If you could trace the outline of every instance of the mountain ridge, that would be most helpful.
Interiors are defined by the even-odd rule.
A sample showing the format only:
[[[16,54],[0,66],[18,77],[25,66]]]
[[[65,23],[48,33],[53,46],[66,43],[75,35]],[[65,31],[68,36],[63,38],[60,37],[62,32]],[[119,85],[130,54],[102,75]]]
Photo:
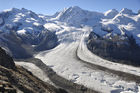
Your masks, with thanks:
[[[91,88],[96,89],[104,93],[116,92],[120,91],[125,92],[129,91],[133,91],[134,93],[139,91],[138,87],[137,82],[132,82],[123,80],[115,74],[115,75],[108,73],[101,68],[100,69],[90,68],[90,65],[86,65],[80,60],[76,56],[76,50],[80,48],[79,52],[89,63],[93,64],[102,65],[102,67],[110,68],[116,72],[115,70],[123,72],[127,72],[139,76],[139,69],[135,67],[129,66],[122,64],[112,62],[114,61],[109,61],[97,56],[87,49],[87,45],[89,41],[88,38],[90,37],[89,34],[92,36],[91,41],[95,41],[97,43],[97,47],[92,47],[96,44],[91,42],[91,49],[97,50],[101,53],[110,53],[109,56],[116,55],[111,52],[115,52],[118,56],[114,57],[123,57],[117,52],[125,52],[124,54],[132,53],[136,51],[138,52],[136,48],[140,40],[140,36],[139,27],[140,27],[139,20],[140,17],[139,14],[134,14],[126,9],[123,10],[123,12],[121,11],[113,13],[115,10],[107,13],[107,16],[104,15],[104,13],[93,12],[89,12],[78,7],[70,7],[69,9],[65,9],[65,11],[59,12],[53,16],[38,15],[31,12],[21,12],[17,10],[12,14],[14,15],[9,15],[9,12],[1,13],[1,17],[0,36],[0,45],[11,52],[12,55],[18,55],[23,58],[23,54],[27,52],[26,56],[31,53],[32,56],[40,60],[46,65],[51,68],[58,74],[63,77],[75,83],[82,84],[86,86]],[[31,68],[33,70],[32,66],[23,62],[21,65],[29,66],[28,70]],[[139,57],[136,52],[132,60]],[[126,59],[129,56],[124,55]],[[94,33],[92,35],[89,33]],[[38,61],[36,61],[39,65]],[[139,47],[138,50],[140,51]],[[138,63],[139,65],[139,58]],[[130,49],[131,47],[132,51]],[[102,69],[102,71],[99,70]]]
[[[40,48],[36,48],[36,49],[42,50],[40,45],[42,46],[42,45],[46,44],[47,45],[43,50],[45,49],[49,49],[53,48],[59,44],[58,41],[62,42],[60,41],[62,40],[57,40],[57,36],[60,37],[57,33],[57,31],[63,30],[67,30],[66,27],[75,27],[76,29],[81,28],[85,26],[91,27],[92,30],[97,34],[102,37],[106,37],[110,38],[108,30],[111,30],[112,35],[118,34],[122,35],[126,32],[121,29],[125,29],[128,32],[133,35],[136,40],[137,44],[140,44],[140,35],[139,31],[140,27],[140,18],[139,14],[136,14],[132,12],[133,11],[125,8],[123,8],[119,13],[117,10],[113,9],[108,11],[104,13],[101,13],[92,11],[84,10],[77,6],[73,6],[56,13],[52,16],[39,15],[34,12],[31,11],[24,8],[20,9],[13,8],[8,10],[4,10],[3,12],[0,12],[0,46],[6,48],[10,55],[10,53],[16,56],[13,57],[19,58],[17,57],[16,57],[18,52],[11,47],[15,46],[21,51],[27,51],[25,46],[27,46],[31,49],[38,46]],[[47,39],[53,42],[50,44],[46,42],[43,38],[47,38],[42,34],[51,35],[56,35],[55,38]],[[23,52],[22,54],[26,53],[25,58],[30,56],[32,54],[27,52],[28,53]],[[16,36],[16,40],[12,39]],[[39,43],[41,43],[41,41],[45,44],[41,44]],[[8,36],[9,40],[7,38]],[[13,34],[10,33],[12,32]],[[9,39],[12,38],[11,40]],[[49,46],[51,47],[46,47]]]

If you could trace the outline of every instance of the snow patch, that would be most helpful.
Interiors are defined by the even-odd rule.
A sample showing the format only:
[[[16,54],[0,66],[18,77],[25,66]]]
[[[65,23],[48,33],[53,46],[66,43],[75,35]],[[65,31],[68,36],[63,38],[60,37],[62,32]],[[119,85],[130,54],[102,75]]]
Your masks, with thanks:
[[[51,31],[56,31],[60,29],[60,26],[57,25],[53,23],[46,23],[44,26],[45,28]]]
[[[18,30],[17,33],[21,35],[25,35],[26,34],[26,30],[24,29],[20,30]]]

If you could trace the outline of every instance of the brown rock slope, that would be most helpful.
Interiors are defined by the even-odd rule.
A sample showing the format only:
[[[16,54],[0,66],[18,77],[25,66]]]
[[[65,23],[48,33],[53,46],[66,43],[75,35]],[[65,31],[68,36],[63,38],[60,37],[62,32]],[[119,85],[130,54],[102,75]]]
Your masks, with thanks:
[[[5,52],[5,51],[0,48],[0,93],[2,92],[3,93],[32,93],[67,93],[59,90],[62,90],[60,88],[58,91],[58,89],[53,86],[46,83],[42,81],[36,77],[30,72],[23,68],[23,67],[15,65],[15,64],[12,58],[8,56]]]

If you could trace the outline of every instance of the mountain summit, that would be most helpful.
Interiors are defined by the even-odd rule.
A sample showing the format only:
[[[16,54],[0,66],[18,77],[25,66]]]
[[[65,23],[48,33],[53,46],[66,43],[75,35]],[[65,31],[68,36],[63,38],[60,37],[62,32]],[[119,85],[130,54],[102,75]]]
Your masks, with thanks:
[[[107,11],[103,14],[108,18],[113,18],[119,13],[116,9],[112,9]]]
[[[96,22],[100,20],[103,16],[103,14],[102,13],[87,11],[89,10],[84,10],[77,6],[72,6],[74,7],[70,7],[63,10],[59,12],[57,16],[55,16],[57,17],[53,19],[58,20],[62,22],[66,22],[70,25],[73,25],[73,22],[75,26],[78,26],[82,24],[88,24],[88,25],[92,24],[96,24]]]
[[[119,12],[123,14],[128,14],[133,15],[134,14],[132,10],[125,8],[124,8]]]

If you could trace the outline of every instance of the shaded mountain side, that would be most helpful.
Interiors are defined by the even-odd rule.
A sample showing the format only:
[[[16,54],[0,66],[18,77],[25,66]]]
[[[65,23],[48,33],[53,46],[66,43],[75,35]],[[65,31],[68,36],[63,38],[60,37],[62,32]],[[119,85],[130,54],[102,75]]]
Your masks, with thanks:
[[[6,54],[6,53],[0,46],[0,65],[6,67],[6,68],[10,68],[15,69],[15,64],[12,58]]]
[[[88,38],[87,46],[89,50],[93,52],[95,54],[99,56],[114,62],[126,64],[136,66],[140,66],[140,56],[139,58],[140,52],[140,48],[136,43],[135,38],[134,40],[133,36],[130,36],[126,35],[122,37],[125,37],[125,39],[121,39],[123,38],[119,35],[115,35],[117,36],[112,37],[112,39],[107,38],[103,38],[97,35],[96,33],[92,32],[91,32]]]
[[[53,32],[47,31],[49,32],[44,32],[44,36],[39,35],[41,36],[40,37],[42,41],[40,41],[40,43],[34,47],[35,52],[36,51],[39,51],[48,50],[53,48],[57,46],[58,44],[58,39],[55,33]]]
[[[32,46],[32,43],[28,42],[29,39],[26,37],[32,37],[30,36],[18,36],[14,31],[10,31],[9,34],[5,34],[5,33],[0,34],[3,37],[1,38],[0,36],[0,46],[6,48],[8,48],[9,51],[8,52],[13,58],[20,59],[31,58],[34,52],[35,52],[51,49],[57,46],[58,44],[58,40],[56,34],[53,32],[47,31],[43,31],[36,37],[32,39],[32,42],[40,42],[36,44],[37,45]]]
[[[27,58],[32,57],[32,53],[31,55],[30,51],[27,51],[26,48],[25,48],[21,45],[25,45],[22,40],[22,39],[18,37],[14,31],[10,31],[10,33],[8,34],[3,34],[3,37],[7,39],[5,40],[6,39],[1,39],[1,42],[5,45],[0,44],[4,47],[7,47],[10,51],[11,52],[11,56],[18,59],[19,58]],[[28,46],[29,47],[32,47],[30,46],[29,45],[28,43]]]
[[[16,65],[15,64],[12,58],[7,55],[4,50],[0,48],[0,92],[5,93],[5,92],[12,93],[67,93],[67,92],[61,89],[58,89],[51,85],[42,81],[33,75],[32,73],[20,66]]]

